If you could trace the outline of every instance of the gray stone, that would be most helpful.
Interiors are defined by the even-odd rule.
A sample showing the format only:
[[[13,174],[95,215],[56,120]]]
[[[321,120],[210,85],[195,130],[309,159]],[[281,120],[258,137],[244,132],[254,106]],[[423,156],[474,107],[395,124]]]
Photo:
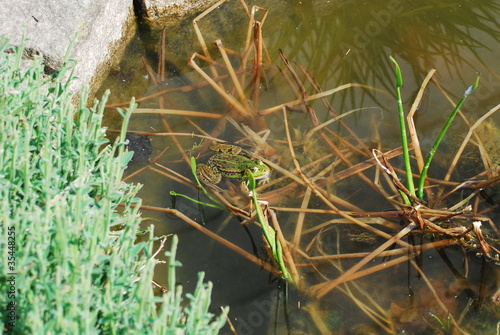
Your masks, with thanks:
[[[174,23],[176,18],[180,18],[184,16],[189,15],[195,12],[200,12],[219,0],[140,0],[139,5],[141,8],[143,18],[145,22],[154,27],[157,27]]]
[[[119,61],[127,44],[132,37],[135,29],[134,0],[76,0],[72,1],[56,0],[0,0],[0,36],[8,37],[12,45],[20,45],[24,30],[27,39],[25,50],[27,56],[40,55],[44,58],[45,70],[50,73],[60,69],[68,48],[73,40],[70,57],[78,62],[74,74],[78,79],[72,82],[71,90],[78,92],[84,84],[91,88],[91,96],[99,86],[111,67]],[[177,18],[203,9],[216,2],[216,0],[136,0],[136,5],[143,16],[144,21],[154,27],[175,24]]]
[[[132,0],[80,0],[76,1],[44,0],[37,1],[29,0],[0,0],[0,35],[8,37],[13,45],[19,45],[22,37],[23,29],[28,40],[25,45],[27,54],[38,54],[43,56],[47,73],[60,68],[70,43],[74,41],[69,57],[78,61],[75,73],[78,79],[73,82],[72,90],[77,91],[85,84],[95,88],[105,74],[110,65],[122,54],[128,40],[132,37],[135,26],[133,22],[134,14]]]

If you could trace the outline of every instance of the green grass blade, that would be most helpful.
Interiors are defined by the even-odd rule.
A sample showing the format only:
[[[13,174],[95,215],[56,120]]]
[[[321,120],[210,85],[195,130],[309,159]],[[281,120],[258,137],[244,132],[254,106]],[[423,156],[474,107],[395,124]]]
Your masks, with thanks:
[[[256,186],[256,180],[251,171],[247,170],[247,174],[249,178],[249,187],[251,191],[251,195],[252,199],[261,228],[265,238],[271,249],[274,259],[277,263],[282,273],[282,277],[288,282],[292,283],[292,278],[283,260],[282,247],[278,239],[275,231],[269,224],[263,215],[262,210],[257,198],[255,190]]]
[[[412,172],[410,159],[409,152],[407,134],[406,127],[406,123],[402,101],[401,92],[400,88],[402,87],[403,83],[401,72],[400,68],[396,60],[391,56],[390,57],[391,61],[395,64],[396,76],[396,92],[398,107],[398,112],[400,129],[401,143],[403,151],[403,155],[406,178],[407,187],[411,194],[415,195],[415,190]],[[408,198],[407,199],[403,199],[407,205],[410,205]]]
[[[456,115],[468,96],[475,90],[478,85],[480,76],[478,76],[473,84],[465,91],[464,95],[454,109],[448,118],[435,141],[427,157],[419,179],[418,188],[417,194],[418,198],[423,200],[424,194],[424,188],[425,182],[430,165],[433,158],[437,150],[439,145],[444,137],[452,122]]]

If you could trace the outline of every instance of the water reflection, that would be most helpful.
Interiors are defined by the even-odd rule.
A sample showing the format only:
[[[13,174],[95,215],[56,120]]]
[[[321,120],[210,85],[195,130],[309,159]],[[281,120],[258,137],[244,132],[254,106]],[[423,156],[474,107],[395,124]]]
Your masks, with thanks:
[[[393,66],[387,55],[395,55],[402,66],[405,81],[404,94],[409,106],[423,78],[431,68],[438,68],[437,82],[454,98],[460,97],[480,71],[485,83],[464,107],[464,111],[481,116],[498,96],[498,63],[494,57],[498,50],[499,25],[495,19],[499,8],[498,2],[392,1],[264,1],[254,3],[270,10],[264,29],[264,38],[272,63],[284,68],[278,54],[280,48],[286,58],[305,67],[323,91],[351,82],[371,85],[379,89],[352,89],[326,98],[329,106],[311,102],[320,120],[330,119],[332,110],[340,114],[359,108],[363,110],[343,120],[363,141],[351,143],[351,135],[334,123],[330,135],[337,141],[348,138],[339,148],[339,152],[349,155],[354,152],[354,163],[362,163],[363,145],[397,148]],[[178,276],[189,292],[196,271],[203,270],[214,284],[214,305],[231,305],[230,316],[239,334],[261,334],[275,328],[279,334],[292,330],[305,333],[345,332],[349,333],[406,332],[439,332],[439,319],[445,325],[447,317],[426,283],[417,278],[417,266],[403,265],[389,267],[351,285],[341,286],[319,302],[293,290],[285,303],[280,281],[182,222],[158,213],[146,214],[150,220],[156,220],[158,233],[178,233],[181,238],[179,253],[185,271]],[[185,64],[191,53],[201,51],[187,22],[167,31],[166,47],[168,61],[164,80],[155,85],[146,85],[153,72],[144,70],[140,55],[155,70],[159,52],[150,48],[159,41],[158,33],[143,32],[129,48],[130,56],[115,73],[126,72],[126,76],[111,76],[105,86],[113,84],[116,88],[112,102],[126,101],[131,94],[140,97],[163,89],[195,85],[201,78]],[[446,252],[428,251],[416,259],[429,277],[438,296],[452,298],[443,302],[456,320],[461,312],[471,320],[475,313],[488,321],[474,327],[485,334],[492,330],[495,321],[495,306],[485,301],[482,305],[494,311],[469,311],[475,299],[483,300],[487,293],[479,294],[476,285],[493,286],[495,279],[493,263],[482,263],[482,258],[469,258],[467,279],[462,262],[465,256],[459,248],[447,248]],[[351,210],[385,211],[393,205],[387,199],[366,193],[367,185],[350,175],[343,180],[334,173],[346,167],[336,163],[331,148],[314,136],[308,137],[313,125],[305,107],[289,109],[289,120],[297,145],[297,159],[302,163],[310,163],[318,169],[331,169],[333,174],[319,177],[314,181],[322,186],[327,182],[328,193],[350,201]],[[293,235],[292,226],[305,217],[304,230],[322,231],[308,241],[305,236],[300,247],[316,257],[341,253],[370,252],[387,240],[336,222],[334,216],[315,213],[305,215],[281,211],[279,219],[287,235]],[[200,22],[207,42],[220,38],[228,49],[241,53],[247,25],[245,15],[236,1],[224,5],[210,18]],[[228,110],[227,104],[207,86],[201,89],[170,92],[163,102],[153,99],[141,103],[141,107],[157,107],[214,112],[220,114]],[[420,106],[418,125],[424,148],[441,127],[443,118],[453,109],[435,86],[429,86],[426,99]],[[170,207],[170,190],[196,197],[196,193],[184,182],[175,182],[149,170],[136,178],[146,185],[141,195],[147,205]],[[209,209],[205,214],[206,227],[252,253],[251,241],[243,228],[228,214]],[[301,277],[309,286],[317,285],[327,278],[336,278],[358,262],[347,259],[340,261],[333,258],[323,262],[301,260]],[[290,86],[274,66],[269,68],[259,96],[261,110],[296,99]],[[168,121],[174,132],[199,133],[219,125],[218,136],[234,143],[242,136],[230,126],[215,120],[197,119],[193,122],[181,116],[169,116]],[[188,166],[170,138],[157,136],[152,139],[153,156],[167,150],[157,161],[192,181]],[[294,167],[284,141],[283,117],[273,113],[265,119],[271,132],[270,146],[274,149],[273,162],[292,171]],[[267,195],[276,190],[271,206],[299,206],[304,196],[305,187],[291,183],[285,192],[279,184],[265,191]],[[157,115],[142,115],[132,118],[132,130],[165,132],[165,125]],[[200,211],[193,202],[177,200],[177,208],[200,222]],[[392,234],[400,229],[401,216],[384,222],[384,231]],[[188,150],[193,147],[193,138],[181,137],[178,145]],[[324,204],[315,197],[306,205],[311,209],[324,209]],[[259,228],[249,224],[250,236],[259,241]],[[432,242],[415,234],[416,244],[426,245]],[[396,256],[373,262],[383,267]],[[165,269],[160,267],[156,276],[161,284]],[[267,257],[259,244],[256,252],[263,260]],[[494,190],[488,189],[494,204],[498,196]],[[463,125],[458,124],[454,134],[463,134]],[[442,166],[432,171],[437,177],[442,173]],[[490,218],[498,222],[498,214],[492,211]],[[305,88],[314,94],[313,85],[308,83]],[[276,171],[273,176],[278,179],[284,173]],[[456,176],[460,181],[470,175]],[[375,171],[368,174],[375,179]]]
[[[498,2],[439,1],[425,1],[417,2],[398,0],[390,1],[332,1],[327,4],[323,1],[304,2],[300,1],[294,2],[293,11],[282,11],[272,14],[285,29],[270,37],[269,49],[274,51],[278,47],[284,49],[289,58],[319,69],[315,72],[317,80],[321,83],[330,78],[336,78],[336,85],[351,81],[367,83],[380,84],[390,86],[393,81],[391,67],[387,55],[392,54],[403,59],[413,68],[418,83],[430,68],[439,68],[441,76],[446,74],[457,80],[463,75],[464,66],[470,67],[472,74],[486,70],[496,70],[496,66],[485,58],[494,53],[493,47],[498,41],[500,29],[496,17],[499,11]]]

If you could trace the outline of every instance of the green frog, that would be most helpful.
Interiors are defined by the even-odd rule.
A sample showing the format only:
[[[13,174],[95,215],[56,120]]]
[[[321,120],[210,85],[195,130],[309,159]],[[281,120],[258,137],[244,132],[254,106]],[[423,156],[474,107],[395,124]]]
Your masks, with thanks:
[[[197,164],[197,176],[199,180],[208,185],[214,185],[219,183],[223,177],[244,181],[248,179],[248,171],[251,171],[256,180],[268,178],[270,172],[270,168],[260,160],[249,157],[246,153],[242,152],[242,148],[234,145],[224,144],[217,144],[210,146],[210,149],[217,153],[208,160],[207,164]]]

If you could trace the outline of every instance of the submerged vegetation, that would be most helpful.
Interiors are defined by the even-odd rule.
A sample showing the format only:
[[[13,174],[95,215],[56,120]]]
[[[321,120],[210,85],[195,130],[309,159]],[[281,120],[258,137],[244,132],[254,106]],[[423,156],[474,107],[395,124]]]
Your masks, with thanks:
[[[487,334],[498,328],[500,297],[500,235],[498,220],[500,171],[497,146],[483,134],[498,134],[498,126],[490,119],[500,108],[498,104],[475,120],[460,110],[465,98],[473,96],[478,80],[456,95],[464,98],[454,103],[435,76],[436,70],[430,68],[409,108],[403,104],[401,89],[404,74],[393,57],[397,70],[385,90],[362,83],[347,83],[332,89],[320,87],[313,74],[280,51],[281,64],[272,65],[262,35],[268,13],[266,9],[240,2],[248,21],[241,51],[230,50],[220,38],[208,45],[200,24],[226,1],[220,1],[192,21],[201,48],[189,58],[188,64],[202,80],[189,85],[165,89],[165,31],[162,36],[157,72],[148,64],[147,71],[158,91],[138,100],[155,107],[137,109],[133,114],[156,116],[164,130],[148,131],[149,125],[144,125],[134,133],[158,139],[168,137],[174,145],[164,145],[146,166],[138,167],[127,179],[151,172],[168,178],[176,204],[185,200],[192,209],[145,206],[141,209],[171,214],[269,272],[273,278],[284,279],[293,289],[307,297],[301,308],[285,308],[287,314],[301,316],[276,320],[275,329],[308,333],[386,333]],[[256,185],[249,170],[247,178],[226,178],[216,187],[204,187],[197,179],[196,162],[209,161],[209,146],[227,141],[245,148],[249,156],[262,162],[273,170],[269,183]],[[429,89],[450,102],[451,115],[427,155],[421,147],[422,135],[415,122],[424,94]],[[248,226],[257,225],[263,238],[251,252],[218,233],[225,228],[219,216],[215,233],[203,213],[212,207],[223,208],[249,232]],[[339,113],[333,106],[335,101],[357,94],[377,95],[393,102],[391,120],[381,120],[371,109],[379,111],[376,105]],[[468,128],[458,144],[448,142],[448,151],[437,147],[447,141],[447,131],[456,115]],[[177,95],[196,94],[198,103],[209,101],[205,108],[214,112],[178,109],[174,101]],[[384,137],[398,124],[404,132],[398,145],[389,147]],[[362,133],[350,126],[354,117],[363,122]],[[178,169],[164,163],[168,154],[169,163],[179,163],[182,167]],[[294,97],[276,93],[287,87]],[[233,158],[226,156],[226,165],[234,166]],[[183,131],[178,130],[176,121],[184,123]],[[399,90],[395,97],[391,92],[394,85]],[[219,99],[209,96],[208,91],[216,93]],[[121,104],[107,105],[115,109]]]
[[[175,260],[177,237],[154,237],[152,225],[146,233],[140,230],[141,217],[138,211],[142,201],[136,197],[139,187],[120,181],[132,154],[124,150],[125,130],[112,145],[105,137],[106,131],[101,125],[107,95],[87,109],[87,91],[80,92],[79,105],[75,108],[72,103],[74,96],[69,90],[74,62],[67,60],[61,70],[50,76],[44,74],[42,56],[30,61],[23,60],[23,46],[10,46],[7,39],[0,37],[0,235],[0,247],[2,270],[0,277],[0,328],[4,333],[27,334],[122,334],[126,333],[157,334],[216,334],[225,322],[226,309],[216,318],[208,312],[212,283],[204,283],[201,272],[195,291],[186,302],[176,281],[175,270],[180,264]],[[171,252],[167,252],[169,269],[168,288],[158,287],[163,291],[155,297],[153,273],[167,240],[172,240]],[[126,113],[122,111],[124,131],[135,105],[132,100]]]

